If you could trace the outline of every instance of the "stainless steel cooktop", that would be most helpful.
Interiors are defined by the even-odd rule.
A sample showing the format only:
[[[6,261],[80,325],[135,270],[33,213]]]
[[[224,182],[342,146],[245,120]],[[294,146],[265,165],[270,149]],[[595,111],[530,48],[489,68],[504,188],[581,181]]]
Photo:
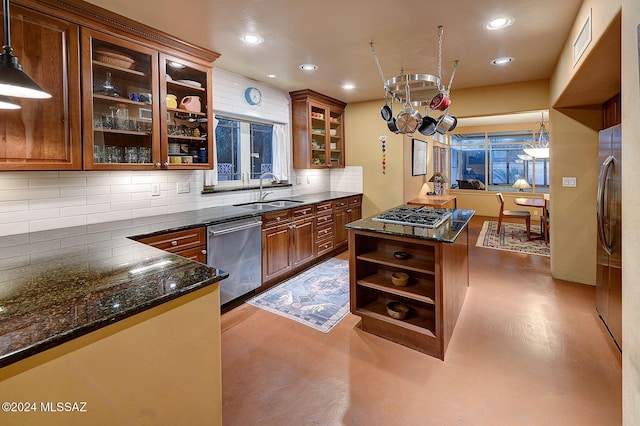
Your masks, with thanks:
[[[400,206],[381,213],[372,219],[379,222],[410,226],[417,226],[427,228],[436,228],[439,226],[451,216],[451,212],[445,209],[439,209],[422,206]]]

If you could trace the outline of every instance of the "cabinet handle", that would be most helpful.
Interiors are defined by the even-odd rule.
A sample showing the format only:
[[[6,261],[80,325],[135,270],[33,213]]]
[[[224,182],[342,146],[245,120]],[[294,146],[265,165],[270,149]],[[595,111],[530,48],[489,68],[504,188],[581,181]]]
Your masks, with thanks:
[[[171,242],[171,245],[175,247],[176,246],[178,245],[178,242],[175,240]]]
[[[155,167],[157,168],[161,168],[161,164],[162,163],[158,162],[156,164],[155,162]]]
[[[205,250],[201,250],[201,254],[206,255],[207,253],[206,248]]]
[[[347,211],[349,214],[352,210],[353,209],[347,209]]]
[[[164,162],[163,165],[166,169],[169,165],[169,162]]]

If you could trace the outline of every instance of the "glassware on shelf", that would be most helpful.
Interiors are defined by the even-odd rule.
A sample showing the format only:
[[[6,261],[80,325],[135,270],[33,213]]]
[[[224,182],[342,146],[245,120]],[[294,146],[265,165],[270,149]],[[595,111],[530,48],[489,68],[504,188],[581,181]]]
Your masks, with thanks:
[[[111,72],[107,72],[105,81],[101,84],[96,92],[96,94],[107,96],[119,97],[120,95],[115,87],[112,82],[112,76]]]
[[[118,104],[115,113],[115,128],[119,130],[129,130],[129,112],[126,104]]]

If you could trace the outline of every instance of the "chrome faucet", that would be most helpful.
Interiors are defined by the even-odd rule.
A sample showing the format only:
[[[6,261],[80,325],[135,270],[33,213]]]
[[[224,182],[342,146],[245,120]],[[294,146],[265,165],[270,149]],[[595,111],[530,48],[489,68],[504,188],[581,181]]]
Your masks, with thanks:
[[[270,172],[266,172],[261,174],[259,178],[260,180],[260,190],[259,201],[263,201],[265,199],[267,195],[271,193],[270,191],[267,192],[263,192],[263,178],[264,178],[270,175],[274,178],[277,183],[280,183],[280,179],[274,174]]]

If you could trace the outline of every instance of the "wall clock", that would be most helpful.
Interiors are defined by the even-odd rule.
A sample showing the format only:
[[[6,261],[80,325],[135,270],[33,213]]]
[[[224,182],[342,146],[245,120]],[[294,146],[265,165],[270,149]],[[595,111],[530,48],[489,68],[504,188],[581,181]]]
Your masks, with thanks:
[[[246,102],[250,104],[251,105],[258,105],[261,103],[262,99],[262,95],[259,89],[254,87],[248,87],[247,89],[246,87],[244,94]]]

